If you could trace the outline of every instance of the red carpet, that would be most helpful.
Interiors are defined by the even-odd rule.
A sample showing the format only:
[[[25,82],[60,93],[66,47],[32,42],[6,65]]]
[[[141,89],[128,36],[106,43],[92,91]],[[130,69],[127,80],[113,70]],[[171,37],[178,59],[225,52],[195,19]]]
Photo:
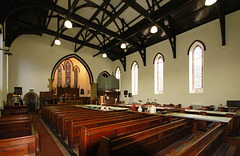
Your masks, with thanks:
[[[33,125],[35,131],[38,131],[40,136],[40,147],[41,155],[44,156],[63,156],[62,152],[61,152],[56,144],[52,138],[44,127],[39,119],[40,117],[37,112],[31,112]]]

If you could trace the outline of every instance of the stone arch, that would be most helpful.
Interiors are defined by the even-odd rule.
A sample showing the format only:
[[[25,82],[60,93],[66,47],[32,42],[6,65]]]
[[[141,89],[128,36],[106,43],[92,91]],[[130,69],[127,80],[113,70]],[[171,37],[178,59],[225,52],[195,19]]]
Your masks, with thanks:
[[[36,95],[36,93],[31,91],[32,92],[29,92],[25,94],[23,99],[24,105],[28,106],[27,105],[27,99],[29,95],[33,95],[35,98],[35,110],[37,110],[37,106],[39,97],[37,93]]]
[[[74,58],[78,60],[78,61],[82,63],[82,64],[85,68],[87,70],[89,77],[90,83],[91,85],[94,81],[93,80],[93,76],[90,68],[86,62],[79,56],[75,54],[71,54],[63,57],[57,62],[53,68],[51,75],[51,79],[53,80],[54,78],[54,74],[57,69],[58,66],[64,61],[68,59],[73,57]]]

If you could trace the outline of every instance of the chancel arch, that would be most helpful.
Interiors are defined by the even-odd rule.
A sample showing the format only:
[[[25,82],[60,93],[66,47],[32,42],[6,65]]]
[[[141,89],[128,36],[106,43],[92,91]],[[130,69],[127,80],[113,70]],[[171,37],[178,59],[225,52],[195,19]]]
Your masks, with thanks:
[[[91,91],[90,93],[91,87],[91,85],[93,81],[92,74],[89,68],[85,62],[81,62],[84,60],[78,58],[80,58],[81,57],[74,55],[69,55],[64,58],[58,61],[53,70],[51,79],[53,80],[53,90],[57,92],[58,95],[58,90],[74,90],[74,95],[70,95],[70,96],[79,97],[90,97]],[[84,89],[84,93],[79,92]],[[64,95],[59,95],[61,96],[63,96]]]

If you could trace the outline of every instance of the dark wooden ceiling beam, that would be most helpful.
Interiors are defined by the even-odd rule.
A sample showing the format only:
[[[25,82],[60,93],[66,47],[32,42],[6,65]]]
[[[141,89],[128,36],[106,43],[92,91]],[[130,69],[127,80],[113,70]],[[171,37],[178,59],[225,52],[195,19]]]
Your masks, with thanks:
[[[164,20],[162,20],[156,23],[156,24],[159,28],[163,29],[167,36],[171,46],[173,55],[173,58],[176,59],[176,34],[168,27],[164,24]]]
[[[58,26],[57,33],[54,39],[51,44],[52,47],[54,45],[54,41],[58,38],[59,35],[63,33],[65,26],[64,28],[64,24],[65,20],[68,20],[70,15],[71,15],[74,9],[77,5],[79,1],[80,0],[74,0],[71,6],[71,0],[69,0],[68,3],[68,13],[64,16],[66,16],[60,27],[59,26],[59,25]],[[59,19],[58,21],[58,25],[59,23]]]
[[[30,3],[32,4],[26,3],[19,3],[15,8],[11,8],[11,10],[7,10],[9,11],[5,13],[2,18],[3,20],[4,23],[10,15],[11,16],[14,12],[15,12],[22,9],[30,8],[34,8],[34,7],[38,8],[42,8],[48,10],[48,9],[53,11],[61,15],[65,16],[68,14],[68,10],[55,4],[52,2],[47,3],[41,2],[43,3]],[[78,23],[81,23],[96,30],[101,30],[101,28],[99,25],[92,22],[74,13],[72,13],[69,17],[69,18]],[[104,29],[102,29],[102,33],[104,33],[117,39],[118,41],[119,39],[119,43],[123,41],[125,38],[111,30],[110,30],[106,28]],[[133,44],[131,45],[140,46],[139,44],[135,42],[128,39],[126,39],[127,42]],[[109,50],[108,48],[107,50]]]
[[[88,20],[92,22],[101,11],[103,7],[109,3],[109,1],[104,1],[101,5],[95,12],[91,17],[91,18]],[[80,34],[82,34],[83,31],[87,29],[87,25],[84,25],[84,28],[83,28],[76,34],[74,38],[78,39],[76,38],[78,38]],[[73,50],[76,52],[77,51],[76,48]],[[75,44],[75,47],[78,45],[76,44]]]
[[[179,9],[184,6],[190,3],[193,0],[173,0],[169,2],[156,11],[152,16],[152,19],[153,17],[154,21],[158,21],[162,19],[168,15],[172,13],[178,9]],[[145,18],[130,28],[121,35],[123,39],[124,38],[126,39],[130,38],[138,33],[142,30],[147,28],[152,25],[152,22]],[[118,39],[113,39],[112,41],[107,44],[106,45],[106,49],[109,49],[120,43],[122,41],[116,40]]]
[[[170,31],[170,27],[169,29],[165,24],[161,22],[162,23],[158,22],[158,23],[155,21],[150,13],[137,3],[136,4],[135,0],[121,0],[128,4],[136,11],[142,15],[147,19],[154,25],[157,25],[160,29],[164,30],[168,38],[172,49],[173,57],[175,60],[176,56],[176,36],[172,31],[171,29]],[[143,62],[146,66],[146,50],[144,51],[140,50],[139,52],[143,60]]]
[[[19,21],[14,20],[16,21],[11,21],[11,24],[13,24],[20,27],[24,27],[26,29],[25,31],[26,33],[35,34],[43,33],[47,34],[51,36],[55,36],[56,34],[56,32],[52,30],[47,29],[39,27],[35,25],[18,20]],[[85,46],[98,50],[103,51],[107,53],[112,55],[113,57],[112,59],[110,58],[112,61],[120,57],[120,55],[109,50],[107,51],[104,49],[100,47],[90,43],[89,43]],[[74,38],[60,33],[59,38],[66,40],[70,42],[78,43],[79,44],[83,44],[84,42],[84,41],[77,39]]]
[[[216,7],[219,19],[220,27],[221,31],[222,45],[223,46],[227,45],[226,44],[226,25],[225,20],[224,5],[221,3],[223,2],[219,0],[215,5]]]
[[[102,28],[98,30],[90,37],[89,38],[85,43],[81,45],[76,49],[77,51],[81,49],[81,48],[85,46],[86,43],[88,43],[101,32],[102,32],[103,29],[107,29],[105,28],[109,25],[120,15],[130,6],[127,5],[125,5],[119,9],[118,12],[117,12],[111,17],[110,18],[102,27]]]

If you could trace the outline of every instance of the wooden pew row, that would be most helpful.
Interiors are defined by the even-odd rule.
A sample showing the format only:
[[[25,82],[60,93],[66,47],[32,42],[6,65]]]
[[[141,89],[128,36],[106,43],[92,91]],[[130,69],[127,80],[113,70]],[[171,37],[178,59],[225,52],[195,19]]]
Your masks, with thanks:
[[[128,135],[119,137],[111,138],[104,136],[101,138],[101,142],[98,149],[98,156],[110,156],[112,155],[117,156],[126,155],[124,156],[143,155],[153,155],[181,139],[182,139],[191,135],[195,133],[195,124],[194,120],[190,120],[182,119],[177,121],[176,121],[149,129]]]
[[[73,112],[67,113],[63,111],[64,112],[58,113],[60,112],[56,113],[55,114],[54,124],[52,124],[55,129],[59,127],[60,124],[62,127],[62,123],[66,122],[63,120],[67,119],[66,120],[73,118],[78,118],[79,116],[88,115],[95,115],[93,116],[99,115],[116,114],[116,115],[118,114],[127,113],[125,112],[117,112],[109,111],[103,112],[105,111],[95,110],[93,111],[89,109],[85,109],[81,110],[76,111],[78,112]]]
[[[229,135],[235,135],[239,134],[239,126],[240,126],[237,121],[238,121],[237,117],[234,114],[226,113],[225,114],[221,112],[219,112],[219,115],[215,110],[214,112],[201,110],[202,111],[197,112],[183,111],[182,112],[182,113],[191,114],[205,115],[212,116],[223,117],[227,117],[232,119],[229,124],[228,127],[228,131]],[[206,131],[207,129],[207,127],[210,123],[211,125],[211,122],[203,121],[199,121],[198,124],[199,129],[202,130]]]
[[[46,121],[50,121],[48,120],[52,117],[51,114],[53,111],[58,112],[56,111],[67,110],[65,111],[69,110],[73,110],[73,107],[67,106],[50,106],[46,107],[43,107],[42,112],[42,118]]]
[[[80,111],[84,111],[83,109],[79,108],[69,107],[71,108],[67,107],[66,109],[58,110],[52,109],[48,111],[47,118],[44,120],[48,121],[53,127],[53,125],[56,120],[56,116],[57,114],[66,113],[70,113],[68,114],[73,113],[79,113]]]
[[[6,116],[17,115],[21,115],[28,114],[29,113],[27,109],[28,108],[20,108],[16,109],[10,109],[2,110],[1,112],[1,116]]]
[[[23,120],[27,120],[27,119],[31,120],[31,114],[25,114],[23,115],[17,115],[5,116],[1,116],[0,119],[0,123],[3,122],[12,121]]]
[[[103,126],[92,128],[88,128],[84,126],[81,126],[80,133],[79,155],[83,156],[87,155],[91,155],[95,153],[97,150],[100,140],[103,135],[107,137],[113,137],[119,135],[125,135],[134,133],[150,128],[161,125],[163,120],[163,116],[153,116],[148,118],[133,120],[129,121],[120,123]],[[169,120],[171,120],[171,117],[169,117]]]
[[[39,135],[36,131],[36,134],[34,135],[20,137],[12,138],[8,139],[0,140],[0,155],[3,156],[21,156],[25,155],[32,156],[39,156],[40,151],[39,148]]]
[[[55,129],[59,126],[56,126],[59,124],[59,120],[58,122],[59,116],[65,116],[63,115],[70,116],[76,116],[86,114],[99,114],[101,113],[102,115],[102,112],[98,111],[94,111],[85,109],[74,109],[76,110],[68,111],[64,111],[66,110],[55,112],[52,113],[52,117],[50,122],[52,127]]]
[[[63,127],[64,125],[65,119],[68,120],[66,119],[74,118],[78,119],[79,117],[86,116],[84,117],[91,116],[95,116],[100,115],[98,116],[104,115],[102,116],[109,114],[109,115],[112,114],[116,114],[116,115],[119,113],[108,112],[98,111],[94,110],[94,111],[86,109],[81,109],[79,110],[75,110],[74,112],[70,112],[66,111],[66,113],[64,110],[60,112],[58,111],[59,112],[55,112],[51,113],[54,115],[52,115],[54,119],[52,121],[48,121],[52,124],[50,124],[53,128],[54,129],[58,132],[56,133],[62,132]]]
[[[108,125],[117,123],[129,121],[144,118],[146,118],[150,116],[149,114],[139,113],[135,113],[133,114],[126,114],[119,116],[115,116],[102,119],[92,119],[85,121],[81,121],[75,122],[71,120],[69,122],[69,129],[67,139],[68,137],[68,145],[70,149],[77,148],[79,145],[79,141],[81,126],[88,127],[86,128],[91,128]]]
[[[88,114],[90,113],[85,114],[81,114],[77,116],[71,117],[66,117],[58,119],[60,120],[59,124],[57,128],[59,129],[56,131],[60,133],[62,138],[64,138],[68,133],[69,121],[72,120],[74,122],[90,120],[95,119],[101,119],[103,120],[110,117],[118,117],[123,115],[127,115],[130,113],[128,112],[129,113],[123,112],[114,112],[104,113],[105,112],[98,114],[99,113],[95,114],[94,113],[92,114]]]
[[[195,155],[193,156],[204,155],[212,155],[216,154],[216,150],[217,152],[220,146],[221,147],[222,144],[227,144],[227,124],[223,123],[221,124],[219,124],[211,130],[201,137],[194,142],[188,145],[175,153],[173,154],[177,156],[182,156],[182,155],[186,156],[190,156]],[[223,154],[225,153],[220,153]]]
[[[0,139],[5,139],[15,137],[17,137],[31,135],[32,131],[31,120],[27,119],[26,121],[25,119],[23,120],[12,121],[0,122]]]

